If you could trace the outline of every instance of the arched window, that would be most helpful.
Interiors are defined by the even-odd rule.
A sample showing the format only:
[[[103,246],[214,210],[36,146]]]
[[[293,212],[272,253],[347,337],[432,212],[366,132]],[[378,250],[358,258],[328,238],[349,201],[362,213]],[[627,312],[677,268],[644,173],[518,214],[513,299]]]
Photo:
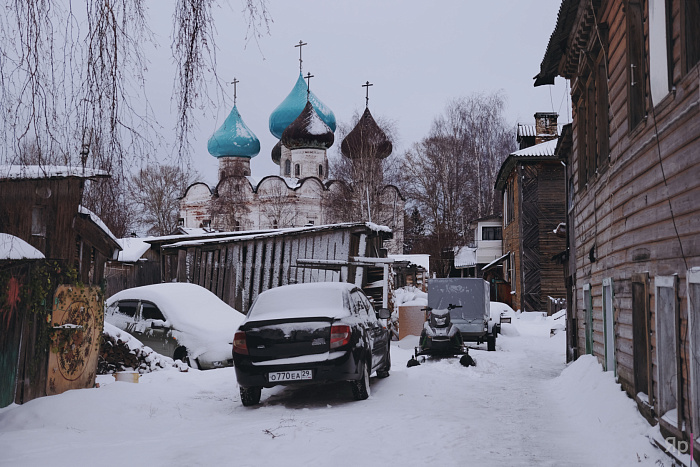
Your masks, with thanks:
[[[323,176],[323,165],[320,164],[318,167],[318,174],[321,179]]]
[[[278,227],[278,223],[276,219],[273,219],[272,226],[273,229],[277,229]]]
[[[295,164],[295,177],[299,177],[300,175],[300,166],[299,164]]]
[[[290,176],[291,174],[291,162],[288,158],[286,161],[285,159],[284,172],[285,176]]]

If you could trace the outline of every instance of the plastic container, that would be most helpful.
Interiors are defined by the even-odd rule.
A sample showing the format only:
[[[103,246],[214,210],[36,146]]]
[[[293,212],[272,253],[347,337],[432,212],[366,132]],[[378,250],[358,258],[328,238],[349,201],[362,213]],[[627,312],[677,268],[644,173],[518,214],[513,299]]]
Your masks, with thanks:
[[[116,372],[112,374],[116,381],[126,382],[133,383],[138,383],[139,379],[141,375],[137,372]]]

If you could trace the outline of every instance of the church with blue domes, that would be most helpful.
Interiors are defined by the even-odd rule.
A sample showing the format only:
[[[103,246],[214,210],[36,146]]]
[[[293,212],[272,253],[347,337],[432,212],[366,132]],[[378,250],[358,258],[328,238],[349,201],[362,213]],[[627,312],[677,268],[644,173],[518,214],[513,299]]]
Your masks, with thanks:
[[[271,158],[280,168],[279,175],[269,175],[259,180],[251,177],[250,160],[260,154],[260,142],[254,133],[245,123],[236,105],[234,91],[234,106],[222,125],[210,138],[207,145],[208,153],[219,160],[218,182],[214,188],[203,182],[196,182],[188,187],[180,203],[180,226],[186,228],[203,228],[215,231],[229,231],[273,229],[345,222],[369,221],[392,228],[394,238],[386,246],[390,254],[401,254],[403,247],[403,215],[405,202],[398,189],[392,185],[382,186],[373,197],[371,210],[358,205],[356,209],[348,209],[355,199],[359,205],[364,196],[352,196],[367,189],[329,178],[328,150],[335,142],[336,119],[334,113],[312,92],[301,72],[292,90],[269,117],[269,131],[279,140],[271,152]],[[381,164],[381,160],[391,154],[392,144],[376,123],[367,108],[357,125],[341,143],[341,153],[355,163]]]

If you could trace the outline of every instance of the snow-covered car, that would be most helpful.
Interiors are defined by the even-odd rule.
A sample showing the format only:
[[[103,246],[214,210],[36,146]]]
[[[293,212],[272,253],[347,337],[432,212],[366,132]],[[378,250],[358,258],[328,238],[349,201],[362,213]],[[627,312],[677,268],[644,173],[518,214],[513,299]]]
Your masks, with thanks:
[[[159,353],[187,363],[193,368],[208,369],[232,366],[232,337],[236,329],[243,320],[244,315],[226,304],[210,291],[198,285],[187,283],[163,283],[127,289],[113,295],[105,302],[105,321],[130,334]]]
[[[353,394],[356,400],[366,399],[370,393],[370,376],[375,370],[378,377],[387,377],[391,366],[389,333],[379,320],[389,318],[389,309],[381,308],[378,315],[361,289],[351,284],[322,282],[281,286],[261,293],[251,307],[245,319],[235,334],[233,345],[234,365],[243,405],[248,406],[259,403],[262,388],[280,385],[350,381]]]

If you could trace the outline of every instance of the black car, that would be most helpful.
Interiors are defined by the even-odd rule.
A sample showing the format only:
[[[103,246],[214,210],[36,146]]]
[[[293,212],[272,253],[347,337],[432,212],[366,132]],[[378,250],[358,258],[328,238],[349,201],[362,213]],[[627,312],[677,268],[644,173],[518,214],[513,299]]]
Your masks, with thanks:
[[[283,286],[268,290],[259,295],[235,334],[233,346],[233,359],[243,405],[248,406],[259,403],[262,388],[280,385],[350,381],[353,394],[356,400],[366,399],[370,393],[370,375],[376,371],[378,377],[387,377],[391,366],[389,332],[379,319],[387,319],[390,311],[382,307],[377,315],[363,291],[353,284],[321,282]]]

